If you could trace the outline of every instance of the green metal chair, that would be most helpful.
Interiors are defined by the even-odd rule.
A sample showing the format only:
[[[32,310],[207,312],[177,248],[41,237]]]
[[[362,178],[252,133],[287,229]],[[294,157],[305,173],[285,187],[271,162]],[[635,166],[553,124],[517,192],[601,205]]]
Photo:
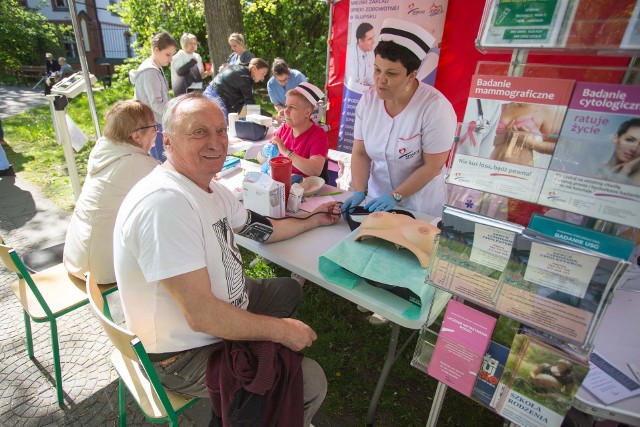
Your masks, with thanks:
[[[134,398],[148,420],[153,423],[169,422],[170,426],[178,426],[178,415],[197,402],[199,398],[175,393],[163,387],[142,343],[136,335],[117,325],[111,320],[108,314],[108,306],[95,282],[88,273],[86,283],[86,291],[89,296],[90,306],[115,348],[111,356],[111,360],[119,376],[118,392],[119,398],[119,416],[120,426],[126,426],[126,388]]]
[[[33,274],[27,269],[14,249],[3,243],[0,246],[0,259],[7,268],[17,274],[18,280],[10,286],[22,305],[25,327],[27,350],[29,358],[34,359],[33,343],[31,329],[31,321],[38,323],[49,322],[51,331],[52,348],[54,367],[54,373],[58,404],[63,407],[63,394],[57,325],[56,319],[88,303],[84,281],[69,274],[62,263]],[[106,294],[117,290],[116,285],[101,285],[100,291]]]

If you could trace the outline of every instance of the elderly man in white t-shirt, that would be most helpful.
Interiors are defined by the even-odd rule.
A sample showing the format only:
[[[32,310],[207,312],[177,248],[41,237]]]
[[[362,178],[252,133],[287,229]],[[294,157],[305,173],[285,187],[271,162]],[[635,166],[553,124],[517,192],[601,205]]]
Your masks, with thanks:
[[[322,205],[316,212],[324,212],[304,220],[288,219],[273,222],[243,207],[227,189],[212,179],[222,168],[227,152],[228,141],[224,116],[216,104],[195,92],[175,98],[168,103],[163,116],[163,132],[167,161],[138,183],[126,197],[118,214],[114,235],[114,263],[127,326],[138,335],[149,352],[162,382],[166,387],[185,394],[208,397],[205,381],[205,369],[208,357],[216,343],[222,340],[273,341],[296,351],[312,346],[316,333],[305,323],[292,318],[301,299],[301,287],[294,279],[253,280],[244,276],[241,257],[234,239],[234,232],[264,242],[273,242],[289,238],[316,227],[330,225],[339,220],[339,208],[335,202]],[[304,397],[304,425],[308,426],[326,394],[326,379],[321,367],[313,360],[304,358],[302,362]]]

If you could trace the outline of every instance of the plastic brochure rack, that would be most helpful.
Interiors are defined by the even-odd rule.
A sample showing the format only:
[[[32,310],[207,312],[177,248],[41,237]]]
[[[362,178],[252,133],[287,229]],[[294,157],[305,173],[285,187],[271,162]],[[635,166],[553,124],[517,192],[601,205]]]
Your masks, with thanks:
[[[555,0],[526,1],[487,0],[476,44],[481,52],[512,52],[512,63],[479,62],[463,123],[459,124],[448,168],[449,202],[442,215],[441,227],[425,282],[454,295],[454,299],[479,311],[475,314],[451,307],[447,310],[439,336],[425,326],[421,332],[412,365],[439,379],[427,425],[436,426],[447,387],[452,387],[521,427],[539,425],[535,417],[543,417],[547,426],[560,426],[588,369],[594,337],[626,269],[633,243],[614,234],[634,235],[640,226],[640,183],[623,160],[616,159],[612,142],[624,124],[640,116],[631,104],[640,105],[640,95],[634,81],[635,69],[527,64],[528,53],[598,54],[632,57],[640,52],[639,1],[604,2],[592,0]],[[486,351],[472,389],[462,369],[456,370],[457,355],[479,356],[471,345],[481,338]],[[502,334],[490,343],[477,327],[481,313],[499,317],[496,328]],[[615,93],[620,105],[611,105]]]

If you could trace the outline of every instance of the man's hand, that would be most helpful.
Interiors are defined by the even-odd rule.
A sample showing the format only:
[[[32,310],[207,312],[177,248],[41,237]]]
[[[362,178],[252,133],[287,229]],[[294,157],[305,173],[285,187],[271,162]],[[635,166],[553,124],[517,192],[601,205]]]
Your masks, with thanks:
[[[304,323],[298,320],[290,318],[284,318],[285,326],[282,337],[279,341],[281,344],[294,351],[300,351],[307,347],[310,347],[317,338],[317,334],[313,330],[313,329]]]
[[[317,207],[312,214],[318,213],[312,218],[317,218],[318,226],[324,226],[333,224],[339,220],[340,216],[340,206],[338,202],[334,201],[323,204]],[[323,214],[318,212],[322,212],[326,214]]]

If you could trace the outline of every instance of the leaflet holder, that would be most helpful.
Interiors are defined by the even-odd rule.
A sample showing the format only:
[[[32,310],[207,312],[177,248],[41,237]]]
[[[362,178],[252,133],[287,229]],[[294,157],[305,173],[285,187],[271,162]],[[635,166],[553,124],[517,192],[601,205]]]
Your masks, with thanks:
[[[71,142],[71,138],[66,117],[66,109],[70,100],[85,91],[85,80],[82,72],[78,72],[68,77],[63,79],[54,85],[51,90],[51,94],[46,96],[50,102],[50,106],[56,137],[60,145],[62,145],[69,175],[75,199],[79,198],[81,191],[81,186],[75,161],[74,153]],[[97,81],[95,76],[90,74],[91,85]]]

